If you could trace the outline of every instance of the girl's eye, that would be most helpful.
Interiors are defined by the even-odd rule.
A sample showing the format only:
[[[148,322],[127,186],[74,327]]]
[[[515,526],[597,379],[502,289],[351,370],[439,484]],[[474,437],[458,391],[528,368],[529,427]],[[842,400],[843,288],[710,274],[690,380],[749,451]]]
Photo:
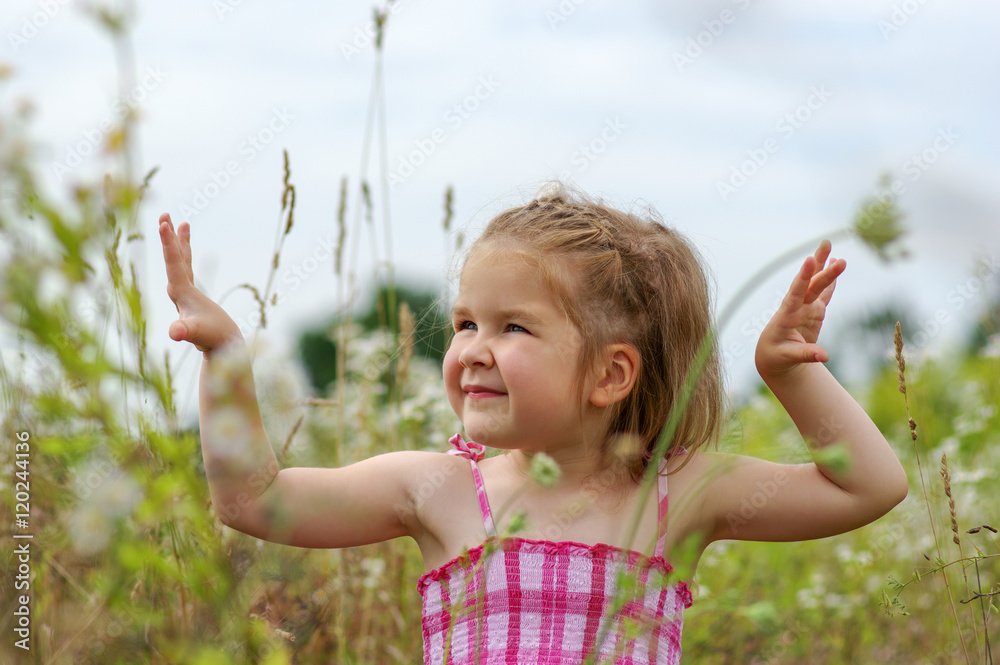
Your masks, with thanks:
[[[470,321],[460,321],[455,324],[455,328],[456,332],[464,330],[477,330],[476,324]]]
[[[525,333],[529,332],[528,330],[516,324],[509,324],[509,329],[513,332],[525,332]]]

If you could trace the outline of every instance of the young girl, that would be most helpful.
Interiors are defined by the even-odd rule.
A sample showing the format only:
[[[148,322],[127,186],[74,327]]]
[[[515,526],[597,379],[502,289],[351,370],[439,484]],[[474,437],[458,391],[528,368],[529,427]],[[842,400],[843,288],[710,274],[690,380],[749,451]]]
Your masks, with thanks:
[[[410,535],[420,547],[427,571],[421,578],[425,663],[678,663],[683,610],[693,602],[684,580],[670,579],[672,555],[694,548],[694,561],[709,543],[722,539],[789,541],[826,537],[860,527],[886,513],[907,494],[907,478],[892,450],[870,419],[823,365],[829,355],[815,342],[844,260],[832,260],[826,240],[803,264],[756,347],[756,367],[813,449],[841,443],[850,457],[846,470],[815,463],[790,465],[703,450],[717,435],[724,409],[718,354],[709,354],[668,446],[657,455],[658,441],[711,324],[708,284],[695,253],[684,237],[658,223],[556,190],[494,218],[468,253],[452,313],[454,336],[442,367],[448,398],[466,434],[453,437],[450,454],[416,451],[387,453],[340,469],[279,467],[261,422],[247,359],[219,353],[244,341],[233,319],[193,286],[189,225],[175,229],[165,213],[159,227],[168,279],[167,290],[181,317],[168,328],[171,339],[193,343],[204,355],[200,388],[201,441],[213,505],[224,524],[256,537],[300,547],[341,549]],[[250,400],[244,423],[219,425],[221,411],[232,421],[232,382],[215,380],[219,364]],[[641,477],[652,464],[658,477],[655,491],[642,492]],[[558,472],[537,483],[539,468],[554,462]],[[485,446],[507,452],[485,458]]]

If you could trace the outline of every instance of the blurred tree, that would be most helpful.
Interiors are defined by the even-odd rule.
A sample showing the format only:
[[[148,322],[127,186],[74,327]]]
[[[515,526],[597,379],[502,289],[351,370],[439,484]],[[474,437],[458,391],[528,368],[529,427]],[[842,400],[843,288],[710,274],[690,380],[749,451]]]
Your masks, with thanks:
[[[839,379],[860,384],[866,382],[888,364],[893,362],[893,339],[895,323],[900,322],[905,339],[909,340],[914,331],[918,330],[912,313],[916,309],[906,303],[887,302],[881,305],[874,305],[866,307],[830,331],[831,336],[824,343],[822,336],[820,343],[825,345],[830,354],[830,360],[826,365]]]
[[[841,335],[842,340],[850,345],[851,353],[863,360],[867,368],[878,371],[883,365],[896,362],[891,354],[896,321],[900,322],[905,337],[909,337],[917,328],[912,315],[913,307],[893,301],[879,306],[867,308],[853,318]]]
[[[442,361],[450,340],[449,318],[445,311],[438,293],[411,287],[396,285],[392,297],[387,286],[381,286],[362,314],[352,319],[365,333],[387,328],[387,307],[391,297],[399,304],[405,303],[415,315],[414,342],[414,355],[438,363]],[[300,357],[309,375],[311,385],[321,394],[337,377],[337,345],[335,335],[331,333],[342,321],[335,316],[326,325],[304,331],[300,336],[298,346]]]
[[[976,319],[976,323],[969,336],[967,347],[969,355],[978,355],[989,342],[992,336],[1000,334],[1000,281],[993,279],[993,290],[985,295],[985,304]]]

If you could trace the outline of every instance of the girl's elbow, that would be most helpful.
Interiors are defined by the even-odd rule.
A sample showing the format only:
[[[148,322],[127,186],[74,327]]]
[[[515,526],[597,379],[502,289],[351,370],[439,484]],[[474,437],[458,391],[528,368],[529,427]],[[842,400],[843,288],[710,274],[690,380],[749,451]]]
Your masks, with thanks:
[[[895,501],[894,506],[899,504],[907,497],[909,489],[908,479],[904,471],[898,484],[897,497]]]
[[[896,472],[892,476],[891,481],[886,482],[885,487],[886,513],[890,511],[898,505],[907,497],[909,489],[909,485],[907,476],[901,465]]]

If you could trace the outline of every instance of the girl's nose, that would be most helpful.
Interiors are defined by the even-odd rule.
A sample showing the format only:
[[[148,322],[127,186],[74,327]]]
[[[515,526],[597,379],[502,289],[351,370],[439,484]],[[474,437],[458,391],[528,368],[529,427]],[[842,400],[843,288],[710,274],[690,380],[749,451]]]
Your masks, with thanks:
[[[464,346],[459,355],[459,363],[466,368],[471,368],[476,366],[488,368],[492,366],[493,362],[492,354],[487,343],[477,335]]]

